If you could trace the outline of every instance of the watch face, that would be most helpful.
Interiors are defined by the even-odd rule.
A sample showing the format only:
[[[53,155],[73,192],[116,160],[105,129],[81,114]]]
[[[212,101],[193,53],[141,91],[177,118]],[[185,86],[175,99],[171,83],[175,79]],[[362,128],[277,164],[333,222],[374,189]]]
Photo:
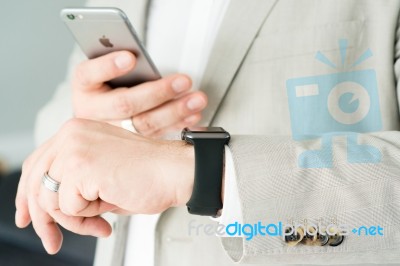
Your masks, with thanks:
[[[221,127],[191,127],[187,128],[187,132],[188,131],[196,133],[204,132],[213,133],[218,133],[227,132]]]
[[[199,139],[223,139],[227,140],[231,139],[229,133],[225,131],[222,127],[191,127],[189,128],[185,128],[182,132],[182,139],[190,140]]]

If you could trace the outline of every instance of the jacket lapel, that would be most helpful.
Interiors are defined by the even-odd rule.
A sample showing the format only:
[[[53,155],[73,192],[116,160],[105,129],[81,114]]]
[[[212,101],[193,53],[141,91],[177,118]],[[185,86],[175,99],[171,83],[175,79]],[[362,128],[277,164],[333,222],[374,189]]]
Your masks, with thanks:
[[[278,0],[254,0],[250,1],[236,0],[231,0],[221,25],[212,50],[207,65],[200,88],[208,95],[209,99],[208,107],[203,113],[202,125],[210,125],[225,95],[241,64],[261,27]]]

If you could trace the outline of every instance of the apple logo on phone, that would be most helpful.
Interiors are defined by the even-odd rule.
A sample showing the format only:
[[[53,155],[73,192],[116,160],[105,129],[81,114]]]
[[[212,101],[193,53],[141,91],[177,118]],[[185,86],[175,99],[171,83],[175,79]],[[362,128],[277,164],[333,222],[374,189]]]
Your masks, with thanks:
[[[108,37],[107,39],[103,34],[102,38],[99,39],[100,42],[104,47],[111,48],[114,46],[110,41]]]

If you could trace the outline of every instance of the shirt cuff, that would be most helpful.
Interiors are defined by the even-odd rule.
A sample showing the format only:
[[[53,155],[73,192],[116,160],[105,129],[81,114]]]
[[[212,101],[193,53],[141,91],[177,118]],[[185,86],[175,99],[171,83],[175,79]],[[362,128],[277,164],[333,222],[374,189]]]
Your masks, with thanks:
[[[224,204],[221,216],[217,218],[211,218],[226,226],[229,224],[237,222],[241,224],[243,219],[242,217],[242,213],[237,184],[236,180],[236,176],[234,164],[232,154],[230,148],[227,146],[225,146],[225,163],[224,178],[225,182],[224,187],[225,187],[224,196]],[[223,235],[223,237],[230,237],[227,235]]]

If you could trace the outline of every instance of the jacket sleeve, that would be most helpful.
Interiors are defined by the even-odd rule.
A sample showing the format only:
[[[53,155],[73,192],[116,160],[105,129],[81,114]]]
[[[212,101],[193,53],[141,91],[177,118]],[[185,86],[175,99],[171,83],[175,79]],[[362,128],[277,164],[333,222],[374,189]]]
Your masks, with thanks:
[[[248,224],[247,233],[256,231],[254,225],[260,221],[264,224],[290,223],[308,220],[324,221],[325,225],[331,221],[338,225],[346,225],[350,230],[341,245],[335,247],[327,245],[323,246],[304,245],[300,244],[289,247],[282,236],[266,235],[256,235],[250,240],[246,240],[246,235],[221,238],[222,244],[229,255],[234,261],[242,263],[310,264],[356,264],[375,263],[379,264],[400,262],[400,131],[388,131],[369,134],[356,134],[353,143],[343,136],[333,138],[332,147],[333,163],[331,168],[299,168],[299,157],[303,152],[315,149],[321,146],[321,140],[297,142],[290,137],[278,136],[233,136],[230,145],[233,156],[244,225]],[[398,24],[395,48],[394,69],[396,76],[398,101],[400,101],[400,26]],[[363,163],[349,162],[349,158],[378,155],[370,150],[372,146],[379,151],[377,162]],[[382,228],[382,235],[364,230],[374,226]],[[350,143],[358,145],[358,150],[349,148]]]
[[[301,168],[297,166],[298,155],[318,142],[299,143],[294,141],[289,137],[234,136],[230,144],[236,169],[238,190],[241,203],[243,224],[255,225],[260,221],[264,224],[286,223],[290,220],[301,221],[305,219],[322,219],[329,222],[334,217],[335,223],[351,225],[350,230],[364,226],[382,226],[384,235],[368,236],[350,233],[338,247],[297,245],[290,248],[281,236],[255,236],[251,241],[241,237],[221,238],[227,252],[236,261],[247,263],[302,263],[325,264],[327,260],[331,263],[387,263],[400,261],[400,155],[400,132],[382,132],[373,134],[357,136],[359,143],[371,145],[379,149],[382,155],[381,163],[351,164],[347,162],[347,142],[343,139],[336,140],[334,146],[334,162],[332,168]]]

